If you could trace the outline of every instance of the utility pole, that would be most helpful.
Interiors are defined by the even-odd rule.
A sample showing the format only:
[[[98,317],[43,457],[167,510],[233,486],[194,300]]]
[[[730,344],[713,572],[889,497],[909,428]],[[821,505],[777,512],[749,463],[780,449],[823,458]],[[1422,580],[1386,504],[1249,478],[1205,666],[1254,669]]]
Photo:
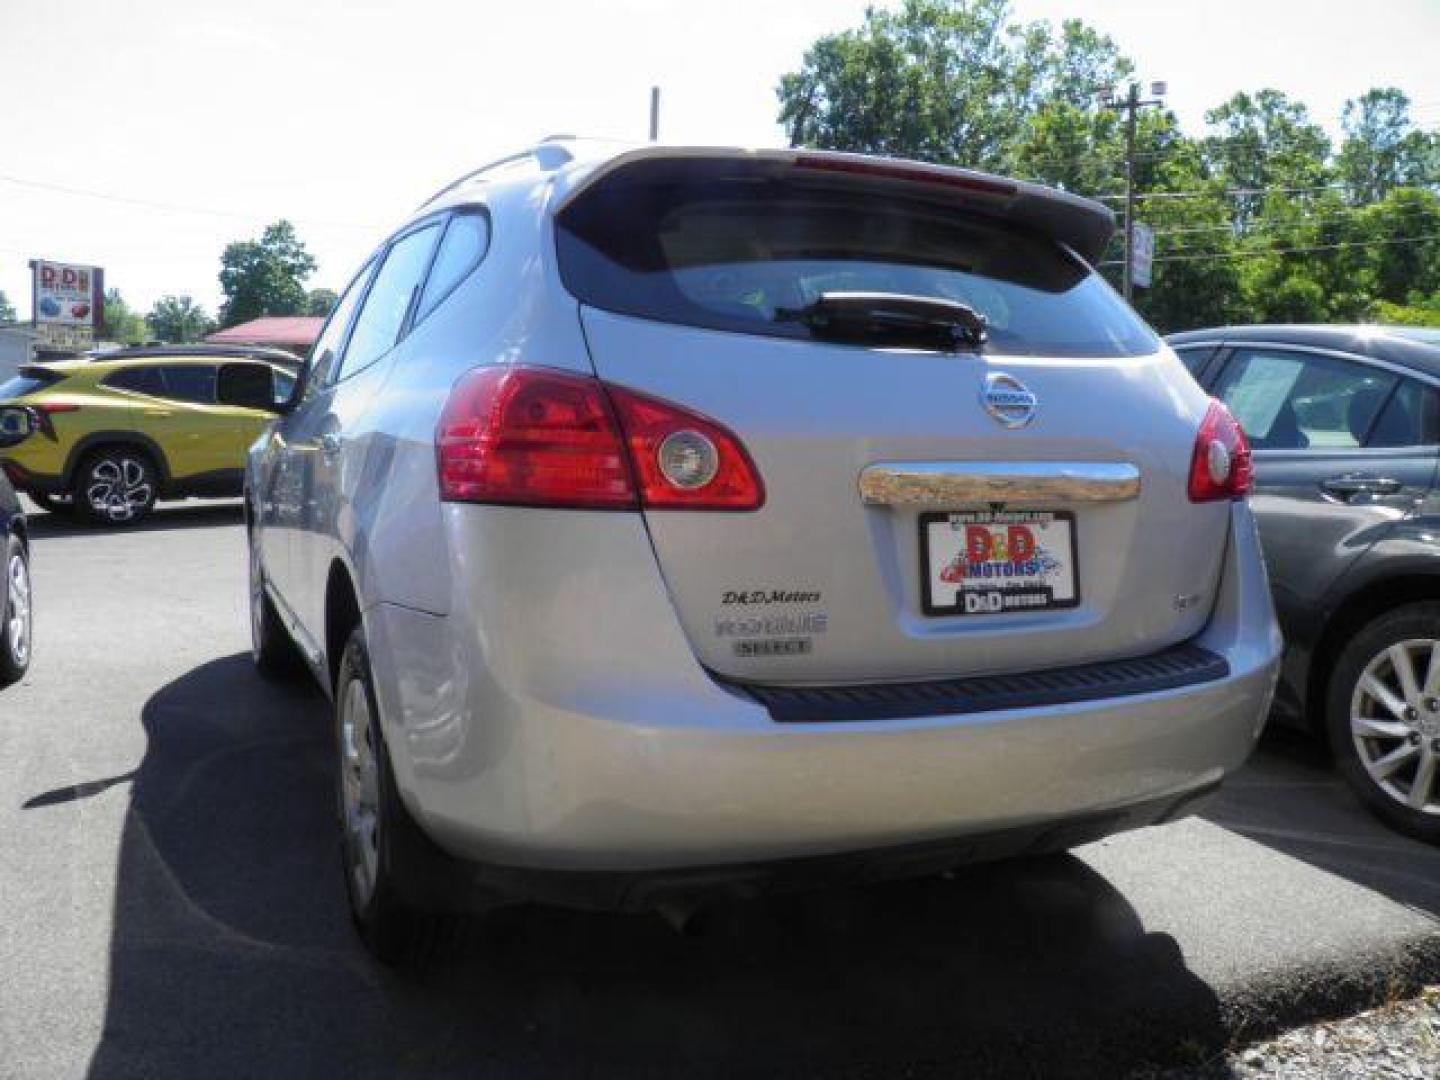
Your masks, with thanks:
[[[658,140],[659,124],[660,92],[660,86],[652,86],[650,100],[650,115],[649,138],[652,143]]]
[[[1134,176],[1135,144],[1138,111],[1142,108],[1161,105],[1168,86],[1163,82],[1153,82],[1150,88],[1154,98],[1141,99],[1139,84],[1132,82],[1124,99],[1111,98],[1104,102],[1105,107],[1125,112],[1125,204],[1123,282],[1122,293],[1128,303],[1132,298],[1133,285],[1136,200]]]

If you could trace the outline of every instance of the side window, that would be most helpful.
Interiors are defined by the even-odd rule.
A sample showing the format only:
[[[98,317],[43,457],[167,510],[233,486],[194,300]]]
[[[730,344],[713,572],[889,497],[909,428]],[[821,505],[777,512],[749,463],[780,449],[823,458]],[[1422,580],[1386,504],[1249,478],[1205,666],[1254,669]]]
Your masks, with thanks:
[[[1214,347],[1208,345],[1177,348],[1175,352],[1189,373],[1198,380],[1202,371],[1208,362],[1214,351]]]
[[[1214,390],[1242,426],[1255,449],[1344,449],[1364,446],[1370,429],[1396,382],[1395,376],[1359,363],[1317,354],[1278,349],[1237,348]]]
[[[162,396],[173,401],[200,404],[214,404],[216,400],[216,367],[207,364],[165,366],[159,369],[165,381],[165,389]]]
[[[361,308],[333,381],[338,381],[365,369],[381,357],[396,343],[402,325],[429,261],[441,224],[436,222],[424,226],[402,237],[390,247]]]
[[[490,237],[489,218],[481,211],[468,211],[456,214],[450,219],[439,247],[416,309],[414,322],[418,323],[434,310],[465,277],[478,266],[487,251]]]
[[[356,308],[372,275],[375,264],[372,260],[357,274],[342,296],[336,303],[319,336],[311,348],[310,357],[311,369],[307,377],[305,396],[309,397],[317,387],[325,385],[329,380],[330,371],[342,345]]]
[[[160,370],[154,366],[139,366],[120,369],[105,377],[102,384],[111,388],[125,390],[157,397],[164,396],[165,385]]]
[[[1404,379],[1381,412],[1370,433],[1367,445],[1373,448],[1433,446],[1440,442],[1440,391],[1411,379]]]

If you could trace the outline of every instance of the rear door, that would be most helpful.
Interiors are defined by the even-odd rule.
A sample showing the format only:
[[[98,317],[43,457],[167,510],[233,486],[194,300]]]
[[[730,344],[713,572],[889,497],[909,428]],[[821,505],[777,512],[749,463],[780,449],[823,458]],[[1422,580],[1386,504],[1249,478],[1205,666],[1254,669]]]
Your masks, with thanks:
[[[577,297],[596,372],[606,381],[676,401],[729,427],[745,443],[764,481],[766,502],[753,514],[647,511],[647,522],[664,579],[696,654],[713,671],[740,678],[799,683],[936,678],[985,671],[1035,669],[1152,652],[1198,633],[1208,612],[1227,538],[1228,506],[1190,504],[1186,480],[1206,397],[1152,334],[1084,263],[1041,234],[1007,225],[1003,211],[974,212],[964,197],[767,170],[691,161],[676,169],[640,167],[614,173],[574,199],[557,218],[560,275]],[[966,304],[989,320],[989,342],[982,348],[945,349],[844,338],[801,321],[820,296],[848,291],[929,297]]]
[[[1431,486],[1436,467],[1434,392],[1416,380],[1363,358],[1272,344],[1236,344],[1216,380],[1215,394],[1228,405],[1251,439],[1255,466],[1254,506],[1279,616],[1285,625],[1311,611],[1356,560],[1398,520],[1411,512]]]
[[[304,497],[294,538],[292,576],[296,615],[314,642],[323,641],[325,590],[331,563],[341,551],[340,525],[349,499],[361,477],[372,434],[361,421],[388,370],[384,362],[399,339],[414,304],[443,225],[443,218],[430,218],[407,230],[394,240],[380,258],[374,277],[357,311],[348,337],[327,370],[327,381],[288,420],[289,455]]]

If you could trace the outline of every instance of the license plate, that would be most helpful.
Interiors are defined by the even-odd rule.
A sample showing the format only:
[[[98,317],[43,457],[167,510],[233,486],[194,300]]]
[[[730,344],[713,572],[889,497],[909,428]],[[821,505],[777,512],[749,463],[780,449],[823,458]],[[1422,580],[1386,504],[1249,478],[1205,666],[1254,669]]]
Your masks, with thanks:
[[[928,615],[978,615],[1041,611],[1073,607],[1079,603],[1079,591],[1074,514],[1068,511],[1024,510],[925,512],[920,519],[924,612]]]

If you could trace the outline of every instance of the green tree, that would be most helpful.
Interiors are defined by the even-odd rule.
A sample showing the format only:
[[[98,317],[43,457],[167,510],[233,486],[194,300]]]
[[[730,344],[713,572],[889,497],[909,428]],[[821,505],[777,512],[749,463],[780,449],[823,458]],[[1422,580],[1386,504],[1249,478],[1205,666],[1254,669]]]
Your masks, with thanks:
[[[147,318],[153,333],[162,340],[171,343],[187,343],[199,341],[214,328],[214,323],[202,307],[187,295],[168,295],[156,301]]]
[[[0,289],[0,323],[14,322],[17,318],[16,310],[4,291]]]
[[[100,335],[105,339],[128,344],[140,344],[149,338],[149,330],[143,317],[131,309],[117,288],[110,288],[105,291],[103,319]]]
[[[265,315],[297,315],[307,311],[307,296],[303,283],[315,271],[316,261],[308,252],[290,222],[282,219],[269,226],[258,240],[238,241],[228,245],[221,257],[220,285],[226,298],[220,314],[221,326],[229,326]]]
[[[1410,115],[1410,98],[1396,87],[1373,88],[1360,97],[1346,102],[1342,123],[1345,136],[1338,158],[1338,169],[1352,203],[1359,205],[1378,202],[1399,186],[1440,183],[1440,166],[1436,159],[1440,144],[1436,136],[1416,129]]]
[[[1286,192],[1289,204],[1302,210],[1334,176],[1328,164],[1330,141],[1322,128],[1310,119],[1306,106],[1271,88],[1253,93],[1239,92],[1205,115],[1212,132],[1203,140],[1208,174],[1223,180],[1228,188],[1252,191],[1266,191],[1278,188],[1305,189]],[[1263,208],[1266,194],[1238,196],[1234,200],[1235,225],[1243,233]]]
[[[325,288],[317,288],[309,291],[307,297],[305,314],[316,317],[327,317],[338,300],[337,294],[332,290]]]
[[[800,70],[784,75],[779,84],[780,118],[793,145],[876,153],[997,170],[1007,170],[1034,114],[1045,104],[1068,104],[1082,111],[1098,104],[1098,94],[1131,70],[1110,39],[1077,20],[1066,21],[1057,34],[1046,23],[1013,24],[1008,0],[906,0],[898,10],[869,9],[862,27],[820,37],[805,54]]]

